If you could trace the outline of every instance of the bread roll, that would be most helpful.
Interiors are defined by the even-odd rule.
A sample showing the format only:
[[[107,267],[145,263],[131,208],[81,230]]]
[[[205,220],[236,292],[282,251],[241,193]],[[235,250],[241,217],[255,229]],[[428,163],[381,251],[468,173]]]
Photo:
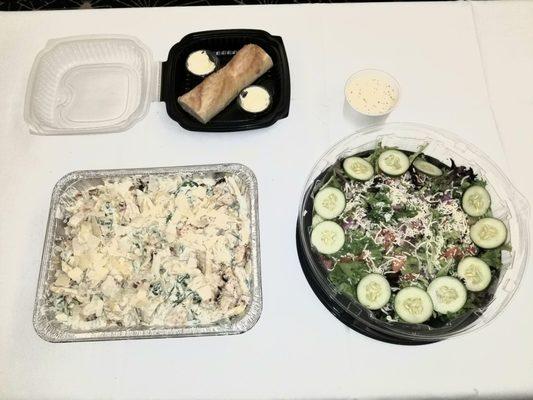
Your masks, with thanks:
[[[178,102],[185,110],[199,121],[205,124],[225,108],[234,100],[243,89],[251,84],[273,66],[272,58],[260,47],[254,44],[247,44],[238,51],[228,63],[220,70],[207,77],[199,84],[189,92],[179,97]]]

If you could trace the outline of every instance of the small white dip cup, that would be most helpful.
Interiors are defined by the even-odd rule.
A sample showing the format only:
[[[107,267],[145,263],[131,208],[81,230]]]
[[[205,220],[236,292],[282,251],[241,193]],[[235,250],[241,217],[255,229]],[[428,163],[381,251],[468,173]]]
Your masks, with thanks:
[[[345,98],[349,106],[361,114],[368,116],[384,116],[389,114],[396,106],[399,100],[400,94],[400,86],[396,79],[391,75],[383,71],[375,69],[365,69],[357,72],[350,76],[345,85]]]

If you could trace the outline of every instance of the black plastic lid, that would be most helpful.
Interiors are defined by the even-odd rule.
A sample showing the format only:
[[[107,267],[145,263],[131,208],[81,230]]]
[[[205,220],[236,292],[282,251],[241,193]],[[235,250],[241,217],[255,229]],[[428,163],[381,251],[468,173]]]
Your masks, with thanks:
[[[290,100],[290,79],[288,62],[282,39],[278,36],[273,36],[263,30],[239,29],[217,30],[193,33],[186,36],[171,48],[167,61],[163,63],[161,89],[161,100],[165,102],[169,116],[176,121],[185,129],[193,131],[220,132],[249,130],[267,127],[273,124],[278,120],[288,116]],[[256,114],[244,111],[235,100],[222,111],[206,124],[201,123],[185,111],[177,102],[177,98],[194,88],[203,79],[189,72],[186,67],[186,60],[190,53],[199,50],[209,50],[217,56],[221,68],[230,60],[237,51],[245,45],[250,43],[257,44],[270,55],[273,61],[273,67],[253,83],[262,86],[270,92],[272,101],[271,105],[264,111]]]

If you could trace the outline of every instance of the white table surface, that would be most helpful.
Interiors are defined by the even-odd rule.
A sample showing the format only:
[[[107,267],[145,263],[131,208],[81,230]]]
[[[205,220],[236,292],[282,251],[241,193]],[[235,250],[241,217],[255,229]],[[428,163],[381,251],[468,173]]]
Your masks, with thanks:
[[[505,312],[486,328],[464,336],[423,347],[402,347],[377,342],[351,331],[329,314],[310,289],[299,267],[294,244],[294,226],[300,193],[311,166],[331,144],[364,125],[343,112],[343,84],[351,72],[368,66],[381,68],[395,75],[402,87],[401,103],[388,120],[423,122],[453,131],[478,145],[500,164],[528,197],[532,196],[527,152],[533,145],[529,118],[533,109],[533,3],[432,3],[183,8],[7,13],[0,14],[0,309],[0,398],[50,399],[118,398],[159,399],[182,398],[405,398],[533,395],[533,318],[523,318],[533,300],[532,272],[526,272],[521,288]],[[196,164],[240,161],[255,170],[260,186],[260,218],[264,307],[260,321],[250,332],[237,336],[88,343],[50,344],[37,337],[32,326],[33,303],[51,190],[58,178],[71,170]],[[190,31],[237,27],[262,28],[283,37],[290,62],[292,91],[290,116],[269,128],[245,133],[210,134],[186,132],[167,116],[163,103],[152,104],[149,115],[127,132],[92,136],[44,137],[29,135],[22,114],[26,82],[34,57],[50,38],[91,33],[119,33],[135,35],[151,48],[156,59],[164,60],[171,46]]]

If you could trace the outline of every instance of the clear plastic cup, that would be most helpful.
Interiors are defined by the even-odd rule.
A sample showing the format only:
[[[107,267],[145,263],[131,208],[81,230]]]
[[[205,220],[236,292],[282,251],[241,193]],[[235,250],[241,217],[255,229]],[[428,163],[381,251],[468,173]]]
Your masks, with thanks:
[[[390,114],[397,106],[400,96],[400,87],[398,81],[391,75],[383,71],[376,69],[365,69],[357,72],[350,76],[345,85],[345,98],[350,107],[357,112],[363,115],[371,117],[381,117]]]

